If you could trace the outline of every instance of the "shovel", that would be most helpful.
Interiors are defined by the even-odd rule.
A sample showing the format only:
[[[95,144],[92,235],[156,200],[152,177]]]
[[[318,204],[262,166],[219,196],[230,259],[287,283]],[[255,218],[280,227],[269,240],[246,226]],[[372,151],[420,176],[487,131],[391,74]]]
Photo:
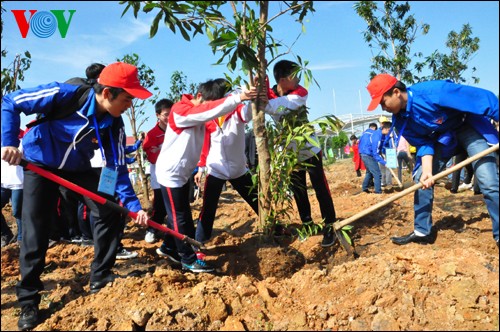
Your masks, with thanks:
[[[97,202],[110,208],[118,212],[126,214],[135,220],[137,217],[137,213],[129,210],[92,192],[58,176],[23,159],[20,163],[21,166],[34,172],[46,178]],[[148,219],[147,222],[149,226],[163,232],[173,236],[198,248],[204,248],[203,244],[153,221]]]
[[[339,230],[343,227],[377,210],[406,195],[414,192],[423,187],[422,183],[418,183],[378,203],[367,209],[339,222],[333,223],[333,228],[339,238],[340,242],[349,254],[353,254],[353,251],[344,236],[340,234]],[[478,159],[498,150],[499,148],[499,143],[459,163],[454,166],[435,175],[431,178],[435,181],[444,177],[456,171]]]

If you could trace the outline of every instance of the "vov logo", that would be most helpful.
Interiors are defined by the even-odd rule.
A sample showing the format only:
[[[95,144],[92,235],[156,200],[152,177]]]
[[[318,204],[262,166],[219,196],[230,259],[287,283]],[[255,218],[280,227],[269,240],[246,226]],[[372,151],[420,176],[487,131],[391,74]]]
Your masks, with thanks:
[[[26,38],[30,29],[34,35],[40,38],[47,38],[53,35],[57,28],[59,31],[62,38],[66,37],[73,15],[77,10],[68,10],[69,14],[69,17],[67,21],[64,15],[65,10],[55,10],[45,11],[29,10],[29,19],[26,18],[25,14],[26,10],[11,10],[15,18],[21,34],[22,38]]]

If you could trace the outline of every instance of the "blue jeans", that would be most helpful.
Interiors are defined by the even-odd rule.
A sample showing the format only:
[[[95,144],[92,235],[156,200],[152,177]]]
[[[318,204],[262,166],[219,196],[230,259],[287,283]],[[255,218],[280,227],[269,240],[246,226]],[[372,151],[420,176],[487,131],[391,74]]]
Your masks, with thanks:
[[[375,189],[375,193],[382,193],[381,184],[381,177],[382,177],[379,165],[377,161],[370,155],[360,154],[361,157],[366,169],[365,177],[362,186],[362,191],[368,190],[368,188],[372,178],[373,178],[374,185]]]
[[[16,220],[17,227],[18,231],[17,236],[17,240],[20,241],[22,240],[22,211],[23,193],[23,189],[9,189],[1,187],[1,208],[5,207],[11,199],[12,207],[12,214]],[[6,224],[5,219],[2,212],[2,224]]]
[[[498,169],[496,161],[496,153],[492,153],[475,161],[472,164],[477,182],[482,193],[489,213],[492,220],[492,225],[493,237],[497,242],[499,239],[499,180]],[[426,235],[430,234],[432,225],[432,213],[434,194],[434,188],[430,188],[425,190],[421,189],[417,190],[414,195],[414,210],[415,216],[414,225],[414,229]],[[456,134],[460,145],[466,150],[469,156],[473,156],[489,148],[489,146],[484,138],[471,127],[467,123],[457,130]],[[435,154],[433,160],[433,175],[445,169],[447,161],[451,158],[441,158],[441,144],[435,144]],[[415,182],[418,183],[422,174],[422,169],[420,166],[415,175]]]

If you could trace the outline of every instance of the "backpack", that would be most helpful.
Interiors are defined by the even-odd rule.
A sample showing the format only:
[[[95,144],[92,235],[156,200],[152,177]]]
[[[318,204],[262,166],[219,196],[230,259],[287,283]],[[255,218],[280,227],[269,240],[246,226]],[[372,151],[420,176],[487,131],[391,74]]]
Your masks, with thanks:
[[[87,79],[76,77],[70,79],[65,82],[66,83],[79,86],[76,92],[70,101],[68,101],[66,105],[60,105],[49,114],[38,114],[36,120],[29,123],[26,126],[28,129],[47,121],[62,119],[78,111],[84,105],[93,86],[97,81],[92,79]]]

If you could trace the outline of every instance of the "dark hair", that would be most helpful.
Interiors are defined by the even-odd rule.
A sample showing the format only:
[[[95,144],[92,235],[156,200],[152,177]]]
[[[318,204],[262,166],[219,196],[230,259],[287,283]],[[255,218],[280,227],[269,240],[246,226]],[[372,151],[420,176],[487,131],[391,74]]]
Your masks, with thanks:
[[[392,96],[394,89],[397,88],[402,92],[406,92],[407,90],[407,88],[405,84],[400,81],[398,81],[383,95],[388,96]]]
[[[112,95],[113,99],[115,99],[120,93],[125,92],[125,90],[121,88],[111,87],[107,86],[97,83],[96,82],[93,86],[94,90],[96,94],[102,94],[102,91],[107,87]]]
[[[354,134],[350,136],[350,140],[356,140],[357,139],[356,134],[355,136]]]
[[[226,79],[224,78],[219,78],[214,80],[216,83],[220,85],[220,88],[224,90],[224,95],[225,95],[231,91],[232,89],[231,83]]]
[[[227,91],[227,86],[230,84],[224,79],[216,79],[214,80],[210,80],[206,82],[199,85],[197,93],[201,94],[203,100],[211,101],[223,98]]]
[[[94,82],[97,81],[98,78],[100,74],[105,67],[106,66],[100,63],[93,63],[87,67],[85,72],[88,81],[94,80]]]
[[[298,64],[292,61],[286,60],[281,60],[276,63],[273,68],[273,74],[276,81],[278,83],[281,78],[285,78],[289,76],[294,73],[298,72],[299,67],[300,68]]]
[[[163,109],[169,109],[173,106],[173,102],[169,99],[160,99],[155,105],[155,110],[156,114],[160,114],[161,113]]]
[[[369,128],[372,128],[376,130],[377,128],[378,130],[378,127],[376,123],[370,123],[369,126]]]

